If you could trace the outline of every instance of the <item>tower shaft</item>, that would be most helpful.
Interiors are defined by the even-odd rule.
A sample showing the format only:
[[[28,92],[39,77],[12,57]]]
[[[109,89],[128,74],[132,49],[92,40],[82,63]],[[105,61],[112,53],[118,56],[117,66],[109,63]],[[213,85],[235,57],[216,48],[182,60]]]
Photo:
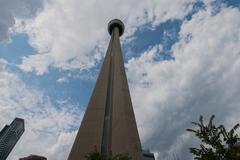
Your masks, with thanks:
[[[83,119],[75,140],[71,151],[67,160],[83,160],[87,154],[95,148],[105,157],[112,152],[112,155],[129,153],[133,160],[143,160],[143,155],[135,118],[130,95],[124,66],[119,38],[123,31],[124,30],[117,25],[113,25],[111,29],[111,39],[106,54],[102,67]]]

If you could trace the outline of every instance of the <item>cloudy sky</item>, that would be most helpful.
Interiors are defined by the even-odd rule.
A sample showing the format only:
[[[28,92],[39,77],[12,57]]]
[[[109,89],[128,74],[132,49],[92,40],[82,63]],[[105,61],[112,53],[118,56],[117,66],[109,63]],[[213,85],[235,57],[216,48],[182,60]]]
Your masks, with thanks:
[[[176,155],[182,160],[192,160],[188,152],[188,147],[198,145],[197,140],[191,134],[186,133],[185,129],[191,127],[191,121],[196,121],[201,113],[208,119],[211,114],[216,114],[216,123],[231,127],[240,121],[240,4],[239,0],[137,0],[87,0],[0,0],[0,129],[11,122],[15,117],[25,118],[26,128],[25,132],[8,158],[8,160],[17,160],[21,157],[31,154],[38,154],[46,156],[50,160],[66,160],[82,118],[101,66],[109,39],[107,31],[107,22],[113,18],[119,18],[125,23],[126,29],[121,39],[124,58],[135,113],[142,145],[144,149],[149,149],[154,152],[158,160],[170,160]]]

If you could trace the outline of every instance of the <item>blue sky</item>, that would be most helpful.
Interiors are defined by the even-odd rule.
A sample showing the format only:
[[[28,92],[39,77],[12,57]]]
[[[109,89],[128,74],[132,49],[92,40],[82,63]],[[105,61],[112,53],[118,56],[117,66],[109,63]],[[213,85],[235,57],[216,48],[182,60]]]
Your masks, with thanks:
[[[120,1],[112,2],[104,1],[100,3],[95,1],[83,2],[75,0],[65,1],[45,1],[13,0],[13,2],[5,1],[0,2],[0,20],[0,50],[0,128],[17,116],[25,118],[28,129],[8,159],[15,159],[32,153],[46,155],[51,160],[57,160],[66,159],[90,97],[110,38],[107,32],[107,22],[113,18],[121,18],[126,26],[126,31],[121,39],[123,55],[140,136],[143,148],[149,148],[154,152],[157,158],[166,160],[174,154],[178,155],[181,159],[191,159],[187,148],[198,142],[183,130],[189,126],[191,121],[196,120],[201,113],[207,117],[214,113],[218,122],[230,126],[240,121],[237,113],[240,113],[239,104],[240,89],[238,73],[240,73],[239,65],[240,59],[239,53],[240,39],[239,30],[240,26],[239,15],[240,2],[236,0],[200,1],[176,1],[166,2],[161,0],[149,2],[140,1],[132,10],[135,1]],[[38,144],[43,148],[36,150]],[[30,141],[36,141],[35,147]],[[112,9],[116,5],[120,6],[116,9]],[[23,149],[26,145],[30,146]]]
[[[52,68],[49,69],[49,72],[43,75],[39,76],[34,73],[26,73],[17,68],[16,65],[20,64],[23,56],[26,56],[36,54],[37,51],[28,43],[29,39],[27,34],[21,33],[19,34],[11,35],[11,41],[6,43],[1,43],[0,48],[0,56],[4,59],[11,63],[10,68],[17,71],[25,83],[27,83],[33,87],[43,90],[45,94],[46,94],[54,99],[68,99],[84,107],[87,105],[90,96],[93,88],[103,59],[94,67],[87,71],[79,72],[78,69],[69,71],[62,71],[58,69]],[[173,19],[160,24],[153,29],[148,30],[151,24],[147,24],[144,26],[139,28],[134,34],[135,39],[130,43],[124,43],[122,47],[124,53],[128,53],[124,55],[126,63],[131,57],[139,57],[140,53],[157,44],[162,43],[163,45],[163,50],[155,60],[172,60],[175,58],[171,54],[171,48],[174,43],[178,40],[178,35],[181,25],[182,21],[177,19]],[[68,82],[59,84],[57,80],[62,77],[67,77],[65,76],[69,74],[77,74],[85,75],[88,79],[78,79],[68,78]],[[203,5],[197,2],[192,11],[186,17],[191,16],[197,9]],[[95,72],[92,75],[91,72]]]
[[[1,57],[8,61],[10,64],[8,67],[19,75],[23,81],[32,87],[42,91],[47,95],[55,100],[59,100],[66,99],[83,107],[86,106],[97,76],[95,75],[91,75],[90,71],[86,71],[80,74],[85,74],[90,78],[84,79],[84,78],[80,80],[78,79],[69,78],[67,83],[58,83],[57,80],[62,77],[64,77],[69,74],[74,74],[79,75],[79,70],[67,71],[62,71],[58,69],[50,69],[48,73],[44,74],[45,75],[38,76],[34,73],[27,73],[20,70],[16,65],[20,64],[22,56],[32,55],[37,51],[29,45],[28,40],[28,36],[25,34],[18,34],[13,36],[10,43],[2,43],[0,47],[1,53]],[[92,68],[98,70],[93,72],[98,72],[99,68]]]

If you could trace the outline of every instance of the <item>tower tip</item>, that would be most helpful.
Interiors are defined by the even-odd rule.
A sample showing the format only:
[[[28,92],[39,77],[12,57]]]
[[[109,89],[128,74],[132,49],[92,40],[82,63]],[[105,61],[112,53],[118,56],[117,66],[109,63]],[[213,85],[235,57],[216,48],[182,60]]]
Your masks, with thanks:
[[[121,36],[123,34],[124,30],[124,24],[121,20],[117,19],[115,19],[111,20],[108,24],[108,31],[111,36],[114,27],[118,27],[119,31],[119,36]]]

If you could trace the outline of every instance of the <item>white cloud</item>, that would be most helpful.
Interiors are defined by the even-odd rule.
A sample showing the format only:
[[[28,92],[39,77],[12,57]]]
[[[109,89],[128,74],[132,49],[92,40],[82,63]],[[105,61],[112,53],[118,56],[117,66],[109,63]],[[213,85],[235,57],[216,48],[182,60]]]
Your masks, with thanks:
[[[66,160],[71,148],[73,144],[73,140],[74,140],[77,133],[77,131],[70,133],[64,133],[60,135],[57,142],[49,151],[50,155],[52,155],[51,159],[55,159],[58,160],[62,159]]]
[[[23,135],[8,158],[10,160],[18,160],[18,158],[30,155],[31,154],[37,154],[45,156],[52,160],[65,160],[70,150],[74,137],[76,133],[76,128],[78,128],[81,120],[82,114],[79,108],[66,101],[62,104],[58,103],[60,105],[56,106],[54,105],[51,99],[50,99],[38,90],[30,88],[15,74],[8,70],[7,66],[7,62],[4,60],[0,60],[0,114],[1,112],[0,121],[0,128],[2,128],[5,124],[9,124],[16,117],[20,117],[25,119],[25,131]]]
[[[37,75],[41,75],[48,71],[49,66],[66,70],[71,69],[87,69],[92,67],[102,58],[104,51],[98,53],[98,48],[106,48],[109,37],[106,29],[108,21],[114,18],[120,18],[125,22],[126,28],[125,38],[133,33],[137,28],[149,22],[154,26],[168,19],[183,18],[191,8],[193,1],[186,0],[182,1],[171,0],[169,1],[161,0],[147,1],[131,0],[133,1],[123,0],[114,1],[108,0],[101,1],[91,0],[87,1],[71,0],[52,0],[50,1],[44,1],[44,6],[42,11],[35,18],[26,20],[25,20],[23,24],[21,19],[19,19],[15,29],[21,32],[26,32],[30,37],[30,44],[37,49],[37,53],[30,56],[23,57],[22,62],[19,66],[24,71],[29,72],[36,71]]]
[[[68,82],[68,79],[65,77],[61,77],[55,81],[59,83],[64,83]]]
[[[215,114],[217,123],[224,123],[227,127],[231,127],[240,121],[239,115],[240,113],[239,103],[240,91],[240,76],[240,37],[240,11],[236,8],[222,8],[218,14],[213,16],[211,7],[209,5],[206,10],[203,10],[193,16],[192,20],[184,22],[181,28],[180,35],[180,41],[176,43],[172,49],[175,60],[169,61],[154,61],[154,57],[159,54],[158,45],[145,52],[138,58],[133,58],[127,63],[128,73],[128,77],[130,81],[131,91],[140,133],[143,145],[159,153],[158,159],[164,160],[170,157],[173,153],[177,153],[180,159],[189,159],[188,148],[193,145],[193,140],[197,144],[195,139],[194,139],[186,133],[185,129],[191,127],[190,121],[197,121],[200,114],[205,115],[207,119],[210,115]]]
[[[239,102],[240,90],[239,86],[240,62],[240,30],[239,9],[229,8],[224,8],[216,15],[211,14],[212,9],[208,8],[193,16],[192,20],[184,22],[181,29],[180,40],[172,49],[176,61],[155,61],[154,57],[163,49],[160,44],[145,52],[138,58],[130,60],[127,64],[133,102],[143,145],[158,152],[159,159],[166,159],[170,152],[176,152],[182,159],[187,159],[187,148],[193,141],[190,135],[185,132],[185,128],[190,127],[190,122],[198,119],[199,114],[210,115],[217,114],[217,121],[230,126],[239,121]],[[149,22],[154,26],[166,20],[176,18],[182,18],[189,10],[193,1],[185,0],[180,2],[175,0],[166,1],[162,0],[144,1],[101,1],[56,0],[44,1],[43,11],[36,12],[38,7],[34,7],[33,12],[25,12],[19,9],[6,10],[6,6],[12,3],[19,4],[14,1],[0,1],[0,41],[8,39],[9,30],[14,25],[16,19],[15,31],[28,34],[30,38],[29,43],[38,50],[36,54],[24,57],[19,67],[26,72],[36,71],[36,74],[41,75],[47,72],[49,67],[64,69],[87,69],[93,67],[97,61],[101,59],[109,38],[106,31],[106,23],[113,18],[119,18],[123,20],[127,28],[123,38],[125,40],[133,39],[131,36],[136,29]],[[74,115],[81,112],[75,107],[64,101],[60,102],[64,107],[55,107],[51,100],[40,92],[25,85],[17,75],[6,69],[6,60],[0,60],[0,126],[11,122],[15,116],[26,118],[26,131],[9,158],[14,160],[32,153],[44,155],[53,160],[66,159],[71,144],[76,131],[68,132],[73,127],[79,125],[81,115]],[[23,8],[26,5],[15,5]],[[36,17],[32,17],[33,13],[37,13]]]
[[[41,8],[41,4],[42,0],[0,0],[0,42],[3,41],[8,41],[9,39],[9,35],[11,31],[11,27],[13,27],[15,23],[15,18],[19,17],[20,18],[29,18],[33,16],[37,11],[40,6]]]

